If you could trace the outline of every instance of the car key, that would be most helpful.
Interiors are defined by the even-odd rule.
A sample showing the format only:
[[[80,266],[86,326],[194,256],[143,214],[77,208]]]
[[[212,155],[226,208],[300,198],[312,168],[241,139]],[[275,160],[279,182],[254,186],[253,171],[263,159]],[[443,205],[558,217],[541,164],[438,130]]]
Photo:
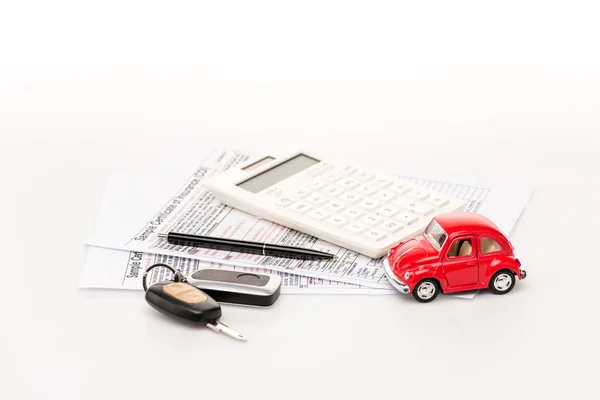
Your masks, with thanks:
[[[145,292],[145,299],[155,309],[165,314],[178,317],[195,322],[204,324],[211,329],[218,332],[222,332],[236,339],[245,341],[246,338],[225,324],[219,321],[222,315],[221,307],[214,299],[199,289],[183,281],[180,273],[169,266],[165,264],[153,264],[145,273],[143,279],[143,285]],[[146,278],[147,274],[151,269],[160,266],[166,267],[171,270],[174,274],[175,281],[160,282],[152,285],[146,289]]]
[[[279,298],[281,289],[282,279],[279,275],[267,275],[248,272],[214,268],[206,268],[197,271],[186,277],[186,282],[200,289],[212,297],[219,302],[266,307],[271,306]]]

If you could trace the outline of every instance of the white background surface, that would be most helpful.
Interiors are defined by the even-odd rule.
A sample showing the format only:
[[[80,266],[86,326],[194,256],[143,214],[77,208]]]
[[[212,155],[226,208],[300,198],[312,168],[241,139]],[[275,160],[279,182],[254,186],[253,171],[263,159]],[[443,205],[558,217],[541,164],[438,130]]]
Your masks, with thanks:
[[[2,325],[0,332],[1,398],[205,398],[494,398],[593,395],[598,345],[598,207],[600,196],[597,180],[600,121],[600,72],[598,8],[593,2],[520,1],[494,2],[469,1],[377,2],[134,2],[3,2],[0,8],[1,243],[3,252]],[[435,171],[529,184],[537,190],[510,238],[530,275],[507,296],[479,295],[472,301],[443,297],[425,306],[403,296],[283,296],[270,311],[225,306],[223,320],[250,338],[246,344],[165,318],[146,305],[141,292],[76,290],[86,250],[82,243],[92,230],[106,180],[112,174],[166,169],[173,157],[193,157],[195,148],[222,145],[255,151],[293,144],[318,146],[401,172],[402,166],[420,164],[424,175]]]

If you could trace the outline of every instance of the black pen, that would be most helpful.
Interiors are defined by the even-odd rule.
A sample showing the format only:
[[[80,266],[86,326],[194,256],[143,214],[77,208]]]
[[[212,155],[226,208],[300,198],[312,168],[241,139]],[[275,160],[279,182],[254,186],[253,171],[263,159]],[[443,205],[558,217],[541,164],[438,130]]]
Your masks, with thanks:
[[[167,239],[169,244],[204,248],[211,249],[222,250],[267,256],[307,260],[338,260],[337,256],[332,254],[315,250],[296,247],[265,243],[203,236],[199,236],[187,234],[171,232],[167,234],[159,233],[158,238]]]

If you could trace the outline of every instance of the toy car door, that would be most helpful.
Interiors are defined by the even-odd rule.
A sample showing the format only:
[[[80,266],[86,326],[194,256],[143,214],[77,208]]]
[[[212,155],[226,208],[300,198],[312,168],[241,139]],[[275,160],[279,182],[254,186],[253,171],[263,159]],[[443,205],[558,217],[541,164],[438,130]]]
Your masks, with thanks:
[[[478,241],[479,249],[478,254],[478,258],[481,271],[487,271],[491,270],[490,265],[498,261],[498,256],[506,253],[506,250],[499,244],[503,242],[493,235],[482,235]],[[483,276],[481,280],[484,280]]]
[[[448,246],[442,262],[444,274],[447,280],[449,287],[455,287],[473,284],[477,283],[479,279],[479,266],[476,248],[477,244],[473,236],[461,236],[454,239],[452,243]]]

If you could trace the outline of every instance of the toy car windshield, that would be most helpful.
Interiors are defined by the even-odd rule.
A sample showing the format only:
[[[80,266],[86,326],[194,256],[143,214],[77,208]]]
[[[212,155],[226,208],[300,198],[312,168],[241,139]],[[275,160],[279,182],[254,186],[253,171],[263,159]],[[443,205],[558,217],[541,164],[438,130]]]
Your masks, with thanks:
[[[424,233],[425,236],[432,245],[437,251],[440,251],[448,236],[441,226],[440,226],[434,218],[429,224],[426,229]]]

